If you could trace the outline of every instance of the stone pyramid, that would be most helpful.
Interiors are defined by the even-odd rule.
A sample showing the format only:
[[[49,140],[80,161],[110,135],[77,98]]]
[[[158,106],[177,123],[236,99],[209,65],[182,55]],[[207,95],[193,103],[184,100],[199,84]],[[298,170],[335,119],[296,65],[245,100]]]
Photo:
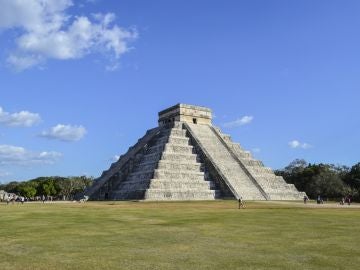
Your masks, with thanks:
[[[209,108],[195,106],[183,104],[179,104],[159,112],[159,126],[153,129],[148,130],[142,138],[104,172],[85,193],[93,200],[213,200],[219,198],[242,198],[246,200],[297,200],[302,199],[305,193],[298,191],[294,185],[286,183],[282,177],[276,176],[270,168],[264,167],[261,161],[253,159],[250,152],[243,150],[239,144],[232,142],[231,138],[212,125],[212,114]]]

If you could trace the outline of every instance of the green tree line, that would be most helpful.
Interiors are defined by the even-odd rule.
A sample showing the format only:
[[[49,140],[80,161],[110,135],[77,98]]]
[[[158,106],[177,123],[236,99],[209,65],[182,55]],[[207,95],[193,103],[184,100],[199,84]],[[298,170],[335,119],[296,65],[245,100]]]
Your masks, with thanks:
[[[63,177],[54,176],[50,177],[40,177],[26,181],[20,182],[14,181],[6,184],[0,185],[0,190],[4,190],[9,193],[14,193],[23,196],[27,198],[33,198],[37,196],[51,196],[58,199],[65,200],[72,200],[76,194],[84,191],[87,187],[91,186],[93,182],[93,178],[84,176],[68,177]]]
[[[304,191],[311,198],[315,200],[319,194],[324,198],[333,200],[337,200],[343,197],[349,196],[356,201],[360,201],[360,162],[351,167],[323,163],[317,164],[308,163],[302,159],[296,159],[283,169],[274,171],[276,175],[283,176],[286,182],[294,184],[299,191]],[[33,198],[37,196],[52,196],[59,199],[73,200],[76,194],[83,192],[87,187],[91,186],[93,182],[93,178],[83,176],[71,177],[56,177],[41,177],[22,182],[18,182],[14,181],[0,186],[0,190],[5,190],[6,192],[13,193],[29,198]]]
[[[337,200],[344,197],[350,196],[355,201],[360,201],[360,162],[351,167],[329,164],[311,164],[302,159],[296,159],[283,169],[274,171],[276,175],[283,176],[286,182],[294,184],[299,191],[304,191],[310,198],[314,199],[319,195],[326,199]]]

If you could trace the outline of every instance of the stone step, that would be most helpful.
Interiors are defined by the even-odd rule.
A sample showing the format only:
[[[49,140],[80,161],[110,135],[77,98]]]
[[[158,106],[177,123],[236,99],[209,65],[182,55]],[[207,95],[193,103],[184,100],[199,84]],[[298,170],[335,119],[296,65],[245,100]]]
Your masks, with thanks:
[[[143,180],[150,179],[152,178],[154,174],[154,170],[149,170],[151,171],[146,171],[132,172],[126,179],[126,181],[139,180]]]
[[[191,189],[187,190],[177,189],[139,189],[137,190],[122,190],[113,192],[111,196],[114,200],[144,199],[147,200],[213,200],[221,194],[218,190],[203,190]]]
[[[272,169],[268,167],[252,166],[247,168],[249,171],[250,172],[254,174],[260,174],[264,173],[265,174],[269,174],[274,175],[274,173]]]
[[[264,182],[276,182],[282,185],[284,185],[284,183],[277,181],[276,180],[276,176],[273,174],[252,174],[252,175],[257,181]]]
[[[176,153],[189,154],[193,154],[194,152],[193,146],[187,145],[180,145],[169,143],[168,142],[165,146],[165,151],[168,152]]]
[[[204,180],[205,176],[204,177],[204,172],[184,171],[180,170],[176,171],[172,170],[162,170],[156,169],[154,173],[154,174],[153,178],[158,179],[179,179],[198,180]]]
[[[142,162],[138,164],[135,165],[134,170],[133,172],[144,171],[148,171],[153,170],[157,167],[158,163],[157,161],[154,161],[150,162]]]
[[[286,184],[287,188],[290,190],[294,191],[295,192],[299,192],[295,186],[294,184]]]
[[[146,154],[149,154],[160,153],[164,150],[165,146],[165,142],[164,144],[157,144],[148,148],[146,151]]]
[[[256,167],[260,166],[264,166],[262,162],[258,160],[252,159],[242,158],[240,159],[242,163],[246,166],[254,166]]]
[[[168,142],[169,138],[169,136],[167,135],[163,135],[163,136],[157,139],[156,141],[156,145],[165,144]]]
[[[162,155],[161,161],[162,160],[171,161],[184,162],[188,161],[192,162],[196,162],[197,160],[197,155],[195,154],[177,154],[165,151],[164,151]]]
[[[283,186],[287,184],[286,182],[281,179],[282,180],[278,180],[276,176],[271,174],[265,175],[264,174],[260,175],[256,174],[258,175],[253,174],[254,179],[260,184],[275,186]]]
[[[249,152],[245,150],[244,150],[239,143],[233,142],[229,143],[233,149],[242,150],[240,151]]]
[[[118,189],[120,191],[124,191],[128,192],[134,190],[144,189],[148,189],[148,188],[150,184],[150,180],[135,180],[131,181],[127,181],[123,183],[122,184]]]
[[[169,133],[169,136],[186,137],[186,130],[180,129],[171,129]]]
[[[236,156],[240,159],[252,159],[251,153],[243,151],[237,150],[233,150]]]
[[[172,184],[186,187],[187,186],[191,186],[191,185],[200,187],[206,189],[214,188],[215,184],[211,181],[206,181],[203,179],[198,179],[194,180],[177,178],[175,179],[164,178],[158,179],[153,178],[153,179],[144,180],[140,179],[135,179],[130,181],[126,181],[122,183],[118,190],[129,190],[143,188],[147,189],[153,183],[156,185],[170,185]]]
[[[178,171],[179,170],[183,170],[202,171],[202,164],[198,163],[194,162],[196,161],[190,162],[186,162],[182,163],[178,162],[168,162],[164,160],[160,160],[158,164],[158,169],[169,170],[174,170]]]
[[[272,173],[265,172],[261,173],[254,173],[249,170],[249,171],[254,178],[257,179],[259,178],[264,179],[268,179],[269,181],[272,180],[270,181],[275,181],[276,175]]]
[[[276,176],[275,174],[275,177],[276,181],[280,182],[284,184],[288,184],[284,179],[282,176]]]
[[[260,194],[255,191],[254,190],[253,186],[247,185],[248,186],[242,185],[239,185],[235,186],[238,190],[241,193],[247,192],[245,193],[250,194],[259,195],[259,198],[261,198]]]
[[[162,153],[154,153],[150,154],[145,154],[142,158],[141,163],[156,162],[159,160],[162,155]]]
[[[205,180],[199,181],[177,181],[171,180],[165,179],[167,180],[161,179],[152,179],[150,182],[150,189],[176,189],[189,190],[187,189],[196,190],[206,190],[213,189],[215,188],[215,184],[213,182],[209,181],[203,181]]]
[[[225,140],[227,142],[232,143],[231,136],[228,134],[226,134],[222,133],[221,135],[224,141]]]
[[[185,190],[187,191],[174,189],[169,190],[157,189],[150,189],[148,190],[147,190],[145,195],[145,199],[150,200],[214,200],[216,197],[218,193],[219,195],[218,191],[212,190],[201,191],[193,190]]]
[[[190,141],[191,140],[187,137],[170,136],[168,139],[168,143],[178,144],[183,145],[189,145]]]

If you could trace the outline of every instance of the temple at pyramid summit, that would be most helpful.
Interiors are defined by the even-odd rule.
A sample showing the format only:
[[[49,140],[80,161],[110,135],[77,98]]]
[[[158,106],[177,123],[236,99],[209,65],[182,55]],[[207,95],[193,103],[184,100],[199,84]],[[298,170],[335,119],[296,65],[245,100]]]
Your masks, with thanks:
[[[262,162],[255,159],[237,143],[233,142],[230,136],[222,133],[220,129],[212,125],[212,111],[208,108],[183,104],[178,104],[159,112],[158,127],[148,130],[144,136],[102,174],[85,193],[93,200],[210,200],[228,198],[242,198],[246,200],[300,200],[306,194],[298,191],[293,184],[287,184],[281,176],[276,176],[270,168],[264,166]]]

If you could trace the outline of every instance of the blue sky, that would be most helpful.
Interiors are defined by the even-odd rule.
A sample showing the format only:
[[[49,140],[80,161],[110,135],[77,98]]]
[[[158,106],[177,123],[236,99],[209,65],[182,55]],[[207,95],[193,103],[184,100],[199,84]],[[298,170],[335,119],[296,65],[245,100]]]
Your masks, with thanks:
[[[214,123],[271,168],[282,168],[296,158],[303,158],[310,162],[326,162],[349,165],[359,162],[360,136],[360,29],[360,1],[327,1],[211,0],[182,1],[178,0],[77,0],[0,0],[0,181],[21,180],[48,175],[91,175],[96,177],[109,166],[115,156],[123,153],[151,128],[157,126],[157,112],[179,102],[211,107],[215,115]]]

